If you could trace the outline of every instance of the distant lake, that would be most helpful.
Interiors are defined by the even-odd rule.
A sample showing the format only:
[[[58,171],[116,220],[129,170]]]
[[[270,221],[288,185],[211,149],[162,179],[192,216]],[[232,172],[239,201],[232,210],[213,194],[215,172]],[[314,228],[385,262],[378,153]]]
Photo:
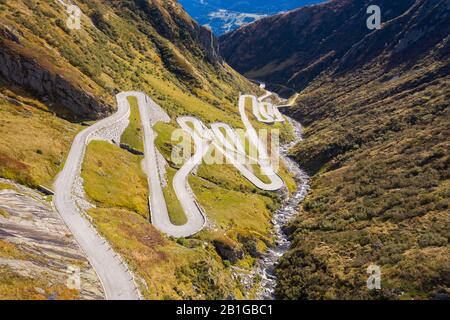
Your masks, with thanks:
[[[202,25],[208,26],[218,35],[234,30],[240,26],[254,21],[262,17],[301,7],[307,5],[324,2],[324,0],[251,0],[244,1],[234,0],[179,0],[187,12]]]

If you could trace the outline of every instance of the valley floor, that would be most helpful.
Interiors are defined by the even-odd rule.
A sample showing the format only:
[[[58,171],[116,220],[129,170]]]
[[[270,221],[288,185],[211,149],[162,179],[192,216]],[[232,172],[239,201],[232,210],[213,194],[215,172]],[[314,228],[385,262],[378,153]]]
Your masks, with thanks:
[[[237,146],[223,147],[225,137],[217,136],[197,118],[181,117],[178,122],[186,133],[194,137],[198,153],[178,167],[170,163],[171,159],[165,153],[169,135],[168,127],[172,126],[170,117],[147,96],[137,92],[118,94],[119,109],[116,114],[84,129],[76,136],[62,170],[55,183],[55,205],[86,254],[100,279],[107,298],[120,299],[136,299],[139,290],[144,298],[178,297],[183,298],[202,298],[251,297],[256,294],[257,278],[243,288],[239,279],[249,274],[267,247],[272,245],[270,219],[270,210],[278,206],[279,196],[270,192],[287,186],[289,191],[295,190],[295,183],[283,165],[280,172],[285,182],[264,162],[260,162],[262,172],[257,174],[254,166],[247,168],[237,163],[233,165],[207,165],[202,161],[206,151],[214,147],[219,148],[231,159]],[[253,139],[257,139],[251,121],[247,120],[248,113],[259,109],[246,106],[247,95],[240,99],[240,109]],[[133,147],[144,151],[144,156],[134,155],[113,145],[123,141],[127,131],[127,139]],[[179,207],[180,215],[185,217],[178,226],[174,223],[173,206]],[[216,285],[207,284],[203,272],[215,272]],[[174,241],[162,235],[159,231],[181,239]],[[278,114],[272,113],[264,116],[275,116],[279,122],[284,121]],[[176,173],[173,179],[167,179],[166,174],[172,171]],[[267,152],[259,146],[259,158]],[[195,219],[197,215],[203,222],[196,226]],[[145,205],[149,193],[150,211]],[[148,175],[149,191],[143,176]],[[191,231],[179,233],[185,226]],[[176,198],[167,198],[167,194],[174,194]],[[259,145],[258,140],[252,140],[253,145]],[[123,181],[122,170],[128,180]],[[228,269],[232,264],[238,269]],[[129,189],[130,196],[123,195]],[[168,265],[173,273],[167,272]]]

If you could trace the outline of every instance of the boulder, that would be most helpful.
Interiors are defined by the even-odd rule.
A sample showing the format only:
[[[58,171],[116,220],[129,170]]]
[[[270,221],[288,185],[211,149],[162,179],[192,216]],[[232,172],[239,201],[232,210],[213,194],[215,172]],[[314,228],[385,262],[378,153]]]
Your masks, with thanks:
[[[237,245],[230,241],[219,239],[213,240],[213,244],[217,252],[222,259],[230,261],[231,263],[235,263],[240,259],[242,259],[244,255],[243,252]]]

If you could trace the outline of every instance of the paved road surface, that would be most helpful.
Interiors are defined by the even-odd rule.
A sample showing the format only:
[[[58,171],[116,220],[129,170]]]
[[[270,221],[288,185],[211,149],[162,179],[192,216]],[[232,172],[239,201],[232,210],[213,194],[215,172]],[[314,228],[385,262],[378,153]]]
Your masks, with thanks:
[[[270,115],[268,111],[265,107],[268,104],[264,102],[260,102],[260,101],[256,99],[252,99],[253,103],[252,104],[252,110],[253,114],[258,121],[263,123],[272,124],[274,123],[274,117]]]
[[[118,300],[135,300],[140,298],[131,275],[126,268],[117,255],[96,231],[75,205],[72,195],[72,191],[75,180],[80,174],[86,147],[90,140],[95,138],[95,134],[99,131],[115,124],[128,118],[130,113],[129,105],[118,96],[118,111],[113,115],[100,121],[79,133],[74,140],[65,164],[64,168],[58,176],[54,186],[55,187],[54,204],[59,213],[71,231],[95,270],[103,286],[105,293],[107,299]]]
[[[270,96],[274,94],[266,89],[266,93],[264,95],[258,98],[258,108],[254,109],[254,113],[258,120],[265,123],[284,122],[285,119],[278,109],[281,107],[285,107],[292,106],[297,98],[298,94],[295,95],[288,104],[281,106],[276,106],[270,103],[264,103],[264,100]],[[265,84],[262,88],[265,89]]]
[[[122,261],[79,210],[74,201],[72,191],[76,180],[80,175],[86,147],[91,140],[100,139],[107,140],[112,135],[107,131],[114,127],[114,137],[121,134],[126,126],[117,124],[129,120],[130,108],[126,97],[135,96],[138,101],[144,135],[144,165],[147,173],[150,192],[149,200],[152,223],[162,232],[175,237],[187,237],[200,231],[206,225],[206,217],[188,184],[189,175],[200,163],[212,143],[227,156],[241,173],[256,186],[265,190],[278,190],[284,186],[284,181],[272,170],[267,152],[258,137],[245,112],[245,98],[250,97],[259,116],[260,101],[271,95],[268,93],[258,101],[254,96],[241,96],[239,102],[239,111],[250,140],[259,150],[256,161],[260,164],[262,172],[270,179],[271,183],[264,183],[240,161],[236,160],[235,153],[246,153],[241,144],[231,144],[218,128],[223,127],[234,139],[238,139],[234,131],[227,124],[212,124],[212,131],[208,130],[199,119],[192,117],[181,117],[177,119],[180,126],[194,138],[195,153],[176,174],[173,180],[173,187],[187,218],[187,223],[181,227],[171,224],[159,174],[158,151],[155,145],[156,135],[152,128],[158,121],[169,122],[170,118],[156,103],[142,92],[124,92],[117,95],[118,110],[115,114],[96,123],[78,134],[73,143],[65,164],[55,183],[54,205],[82,248],[100,278],[107,299],[134,300],[139,298],[138,290],[129,271]],[[194,124],[195,131],[187,124]]]
[[[228,125],[224,123],[215,123],[211,125],[211,130],[214,136],[211,142],[219,152],[221,152],[227,159],[228,163],[232,164],[243,176],[257,187],[263,190],[274,191],[281,189],[284,185],[283,181],[274,171],[270,164],[259,159],[257,154],[254,157],[246,155],[245,149],[243,147],[241,140],[234,130]],[[265,183],[258,177],[257,177],[249,167],[250,162],[259,165],[263,173],[267,176],[271,183]],[[205,127],[199,119],[190,117],[191,122],[196,124],[197,127]],[[224,134],[220,129],[221,128],[225,130],[227,137]]]
[[[151,220],[155,227],[167,235],[175,237],[187,237],[200,231],[205,226],[206,218],[194,198],[189,188],[187,179],[190,173],[201,160],[204,155],[197,153],[185,163],[176,174],[173,180],[173,187],[183,209],[187,219],[187,224],[180,226],[175,225],[171,222],[162,186],[162,182],[160,178],[158,160],[158,151],[155,145],[156,134],[152,128],[158,121],[169,122],[170,118],[151,98],[140,92],[134,92],[133,94],[138,100],[139,107],[144,135],[144,143],[145,167],[147,174],[150,191],[149,199],[151,215]],[[183,120],[178,120],[184,130],[190,129]],[[202,149],[196,144],[196,151]],[[202,142],[197,139],[196,143]]]
[[[274,122],[273,113],[273,109],[271,104],[266,102],[259,102],[258,105],[259,112],[262,118],[263,118],[271,122],[272,123]]]
[[[287,104],[283,105],[279,105],[278,108],[289,107],[293,106],[297,99],[299,95],[298,93],[294,95]]]
[[[266,93],[262,96],[257,99],[259,100],[257,101],[262,102],[273,94],[272,92],[266,90]]]
[[[275,118],[275,122],[284,122],[285,120],[284,116],[283,116],[279,110],[279,107],[277,106],[272,106],[273,108]]]

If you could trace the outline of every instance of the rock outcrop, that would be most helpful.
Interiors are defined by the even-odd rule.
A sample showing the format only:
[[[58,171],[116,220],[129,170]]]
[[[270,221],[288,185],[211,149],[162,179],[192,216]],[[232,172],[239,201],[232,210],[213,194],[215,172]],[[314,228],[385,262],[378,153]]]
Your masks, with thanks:
[[[3,292],[8,298],[21,299],[35,298],[44,299],[103,299],[102,288],[94,270],[91,266],[59,215],[45,198],[33,190],[22,186],[16,183],[0,178],[0,278],[9,277],[8,281],[2,281],[3,286],[6,282],[13,286],[26,285],[26,289],[19,293],[14,290]]]
[[[229,241],[222,239],[217,239],[213,241],[213,244],[216,250],[219,255],[223,260],[227,260],[232,263],[236,263],[239,259],[242,259],[244,255],[242,250],[239,247],[239,246]]]
[[[143,12],[146,16],[149,22],[158,32],[162,36],[177,46],[180,50],[188,49],[192,54],[198,58],[205,58],[210,64],[222,63],[223,59],[219,53],[219,41],[208,28],[200,25],[191,18],[177,1],[169,0],[152,0],[148,1],[144,0],[127,0],[115,5],[126,6],[134,11],[138,10]]]
[[[36,60],[25,56],[11,49],[7,44],[8,40],[19,44],[19,37],[9,30],[4,28],[0,30],[0,76],[4,78],[8,83],[17,85],[29,91],[46,103],[55,106],[55,112],[72,120],[95,120],[107,116],[113,109],[113,107],[105,103],[99,101],[89,93],[71,83],[62,76],[47,69]]]

